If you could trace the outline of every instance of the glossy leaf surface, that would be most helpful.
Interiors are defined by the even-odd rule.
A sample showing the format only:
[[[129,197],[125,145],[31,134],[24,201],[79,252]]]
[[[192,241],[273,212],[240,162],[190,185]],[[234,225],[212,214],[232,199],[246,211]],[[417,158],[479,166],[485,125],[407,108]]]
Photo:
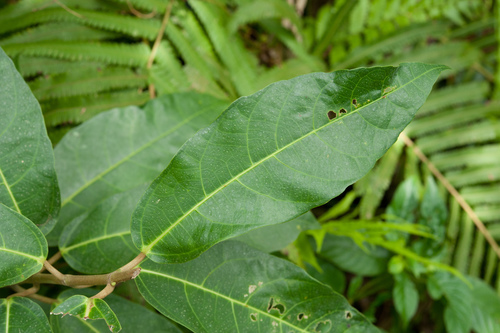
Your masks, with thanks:
[[[60,196],[54,164],[54,157],[51,144],[46,131],[40,107],[37,101],[7,55],[0,48],[0,175],[0,203],[27,217],[37,225],[44,233],[48,233],[52,228],[60,208]]]
[[[209,127],[199,132],[186,143],[167,168],[153,183],[145,194],[134,213],[132,225],[132,237],[136,246],[150,258],[159,262],[182,262],[192,259],[216,243],[260,226],[287,221],[331,199],[365,174],[393,143],[423,103],[439,74],[446,67],[412,63],[394,67],[377,67],[327,73],[314,73],[275,83],[252,95],[238,99]]]
[[[14,284],[23,281],[40,270],[47,256],[48,250],[47,243],[42,233],[30,220],[0,203],[0,287]]]
[[[207,95],[192,93],[179,93],[158,98],[149,102],[143,109],[132,106],[108,111],[93,118],[68,133],[55,148],[56,166],[61,188],[62,204],[61,217],[54,231],[49,236],[50,243],[56,243],[63,229],[72,219],[89,210],[103,200],[117,193],[129,190],[151,181],[160,174],[183,143],[201,128],[211,123],[226,107],[227,103]]]
[[[73,268],[82,273],[92,274],[109,273],[126,264],[140,253],[132,242],[130,234],[130,218],[137,203],[147,186],[140,186],[135,189],[114,195],[106,199],[92,210],[77,217],[65,227],[59,241],[59,248],[66,262]]]
[[[104,300],[100,299],[87,298],[86,296],[80,295],[74,295],[65,300],[51,311],[51,315],[68,315],[76,316],[85,320],[90,319],[94,320],[99,319],[104,319],[111,332],[118,332],[121,330],[121,326],[115,314]]]
[[[149,260],[141,264],[142,270],[135,280],[141,293],[150,304],[163,314],[196,332],[340,332],[344,332],[348,329],[359,332],[377,332],[375,328],[341,296],[328,287],[313,279],[300,268],[289,262],[252,249],[240,242],[228,241],[217,245],[196,259],[182,264],[159,264]]]
[[[163,316],[153,312],[138,304],[129,301],[121,297],[111,294],[105,300],[116,315],[122,326],[124,332],[153,332],[182,333],[179,329],[167,319]],[[72,316],[51,316],[50,320],[52,328],[55,333],[77,332],[80,333],[109,333],[109,329],[104,320],[90,320],[86,321],[80,318]],[[96,294],[99,290],[89,289],[71,289],[63,292],[57,297],[61,301],[78,294],[84,295],[89,297]]]
[[[27,298],[21,297],[13,297],[6,299],[0,299],[0,331],[4,333],[51,333],[52,331],[46,316],[45,314],[39,305]]]

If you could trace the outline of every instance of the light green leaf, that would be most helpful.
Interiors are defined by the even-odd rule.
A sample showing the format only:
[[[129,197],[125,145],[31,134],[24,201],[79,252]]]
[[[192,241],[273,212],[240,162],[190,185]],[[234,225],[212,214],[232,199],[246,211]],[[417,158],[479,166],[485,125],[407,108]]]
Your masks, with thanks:
[[[216,243],[258,227],[290,220],[342,193],[346,187],[362,177],[387,150],[423,103],[439,74],[446,67],[414,63],[393,67],[377,67],[327,73],[314,73],[275,83],[250,96],[238,99],[209,127],[199,132],[186,143],[164,172],[150,186],[133,215],[132,235],[135,245],[150,258],[159,262],[183,262],[194,258]]]
[[[129,301],[121,297],[112,294],[106,297],[106,301],[117,317],[122,325],[123,332],[155,332],[182,333],[179,329],[166,318],[158,314],[153,312],[138,304]],[[50,321],[53,329],[55,333],[65,333],[69,332],[88,333],[94,333],[99,332],[104,333],[109,332],[109,328],[103,320],[96,320],[86,321],[80,318],[66,315],[63,319],[61,316],[51,316]],[[79,294],[84,295],[89,297],[96,294],[99,290],[87,289],[71,289],[65,291],[58,296],[58,300],[65,300],[72,296]]]
[[[139,252],[132,242],[130,234],[130,218],[137,203],[147,186],[140,186],[135,189],[114,195],[106,199],[92,210],[77,217],[65,227],[59,241],[59,248],[65,260],[71,267],[80,272],[90,274],[102,274],[114,271],[132,260]]]
[[[51,333],[52,331],[46,316],[45,314],[39,305],[27,298],[21,297],[13,297],[6,299],[0,299],[0,330],[4,333]]]
[[[85,320],[90,319],[94,320],[99,319],[104,319],[111,332],[118,332],[121,330],[121,326],[115,314],[104,300],[91,298],[81,295],[74,295],[65,300],[50,312],[53,315],[58,315],[62,314],[64,316],[68,314],[74,316],[76,316]]]
[[[309,212],[288,222],[276,225],[272,225],[253,230],[234,239],[243,242],[261,251],[269,253],[281,250],[294,241],[303,230],[317,229],[321,227],[312,213]]]
[[[60,196],[54,164],[54,157],[51,144],[47,134],[39,104],[22,78],[16,70],[12,62],[0,47],[0,145],[1,149],[0,160],[0,203],[5,205],[30,219],[33,223],[37,224],[44,233],[48,233],[52,228],[60,208]]]
[[[182,144],[197,131],[211,122],[221,113],[227,103],[209,96],[195,93],[180,93],[161,97],[151,101],[142,109],[135,107],[128,107],[111,110],[95,117],[69,132],[55,148],[56,166],[61,188],[62,202],[61,216],[54,231],[48,236],[51,243],[56,243],[64,227],[76,217],[90,210],[103,200],[117,193],[126,191],[153,180],[166,166]]]
[[[419,300],[418,290],[413,282],[407,274],[403,272],[394,276],[395,280],[395,285],[393,291],[394,305],[397,312],[398,312],[402,319],[405,327],[407,326],[410,320],[415,314],[418,306]]]
[[[141,293],[150,304],[163,314],[196,332],[319,332],[344,332],[349,326],[353,330],[367,332],[378,331],[358,311],[351,307],[345,299],[330,288],[313,279],[302,270],[289,262],[252,249],[242,243],[230,241],[219,244],[195,260],[182,264],[158,264],[149,260],[141,264],[142,270],[135,280]]]
[[[25,280],[37,272],[42,268],[48,252],[48,248],[46,240],[40,230],[29,220],[15,211],[0,203],[0,287],[14,284]]]

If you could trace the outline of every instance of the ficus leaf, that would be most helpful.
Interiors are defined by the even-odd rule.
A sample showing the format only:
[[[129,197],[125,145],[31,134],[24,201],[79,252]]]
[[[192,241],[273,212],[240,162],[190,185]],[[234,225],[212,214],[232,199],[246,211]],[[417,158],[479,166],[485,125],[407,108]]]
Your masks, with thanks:
[[[3,204],[28,218],[41,228],[44,233],[48,233],[52,228],[60,208],[60,194],[54,164],[54,157],[51,144],[46,131],[40,107],[37,101],[7,55],[0,47],[0,188],[0,204]]]
[[[192,93],[177,93],[155,99],[146,104],[143,108],[129,107],[114,109],[96,116],[68,133],[55,148],[56,167],[61,187],[62,204],[61,215],[53,232],[48,237],[50,243],[57,243],[64,227],[76,217],[93,209],[96,205],[114,194],[123,192],[152,181],[167,165],[182,144],[199,129],[211,123],[222,111],[228,103],[207,95]]]
[[[133,216],[132,235],[135,245],[151,259],[158,262],[183,262],[194,258],[218,242],[258,227],[287,221],[314,207],[324,203],[343,192],[346,187],[362,177],[394,142],[425,100],[439,74],[446,66],[409,63],[396,67],[378,67],[303,75],[288,81],[277,82],[250,96],[238,99],[210,126],[199,132],[184,145],[162,174],[154,181],[141,200]]]
[[[344,332],[350,327],[352,331],[367,332],[378,332],[373,326],[339,294],[335,292],[329,287],[313,279],[304,271],[290,262],[255,250],[240,242],[228,241],[217,245],[196,259],[182,264],[159,264],[149,260],[141,264],[142,271],[135,280],[141,293],[147,301],[163,314],[195,332],[305,332]]]
[[[82,295],[74,295],[65,300],[50,312],[53,315],[68,315],[76,316],[85,320],[90,319],[104,319],[111,332],[118,332],[121,330],[121,326],[115,314],[104,300],[96,298],[88,298]]]
[[[32,222],[22,215],[0,203],[0,287],[11,285],[23,281],[32,275],[40,271],[47,256],[48,248],[46,240],[42,233]]]
[[[14,297],[6,299],[0,299],[0,330],[4,333],[30,333],[34,332],[41,333],[52,333],[52,331],[46,316],[42,309],[39,305],[27,298],[21,297]]]

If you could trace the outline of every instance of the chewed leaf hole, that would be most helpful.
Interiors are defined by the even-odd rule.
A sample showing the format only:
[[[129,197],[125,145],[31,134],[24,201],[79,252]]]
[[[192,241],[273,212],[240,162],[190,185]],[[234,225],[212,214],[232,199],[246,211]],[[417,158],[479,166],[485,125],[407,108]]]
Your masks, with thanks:
[[[349,311],[345,311],[345,318],[347,319],[351,319],[353,316],[351,312]]]
[[[258,314],[256,313],[251,313],[250,316],[251,321],[256,322],[257,320],[257,318]]]
[[[336,118],[337,114],[334,111],[330,110],[331,111],[328,111],[327,115],[330,121],[331,120],[333,119]]]
[[[308,316],[303,313],[299,313],[297,316],[297,320],[300,321],[304,319],[308,319]]]
[[[345,114],[348,112],[343,108],[341,109],[340,109],[339,113],[341,114]]]
[[[320,322],[315,326],[314,331],[315,332],[322,333],[326,333],[331,331],[330,330],[332,329],[332,324],[330,320],[328,320]]]
[[[357,105],[357,100],[355,99],[353,99],[352,102],[353,105]]]
[[[286,309],[286,307],[282,304],[275,302],[274,298],[271,297],[269,302],[268,304],[267,311],[270,312],[273,310],[277,310],[281,316],[282,315],[283,315]]]

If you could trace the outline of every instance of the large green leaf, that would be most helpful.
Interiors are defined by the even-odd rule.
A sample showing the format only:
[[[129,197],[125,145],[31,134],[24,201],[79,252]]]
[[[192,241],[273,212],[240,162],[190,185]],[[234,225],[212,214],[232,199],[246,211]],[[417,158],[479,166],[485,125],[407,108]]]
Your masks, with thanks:
[[[111,110],[95,117],[69,132],[55,148],[56,166],[61,188],[62,206],[60,219],[54,230],[48,237],[50,243],[56,243],[65,225],[81,214],[87,212],[105,199],[117,193],[126,191],[153,180],[166,166],[182,144],[197,131],[212,122],[221,112],[228,103],[209,96],[195,93],[180,93],[161,97],[151,101],[142,109],[135,107],[129,107]]]
[[[0,203],[0,287],[14,284],[23,281],[32,275],[36,273],[42,268],[48,252],[47,242],[40,230],[29,220],[15,211]]]
[[[291,219],[343,192],[345,188],[363,176],[394,142],[422,104],[444,66],[411,63],[395,67],[377,67],[306,75],[273,84],[251,96],[238,99],[210,126],[197,134],[186,143],[167,168],[150,186],[133,215],[132,235],[135,245],[150,258],[159,262],[182,262],[193,258],[220,241],[264,225],[280,223]]]
[[[230,241],[219,244],[195,260],[181,264],[159,264],[149,260],[141,264],[141,273],[135,280],[141,293],[150,304],[163,314],[196,332],[345,332],[349,327],[355,332],[366,332],[377,331],[358,311],[351,307],[345,299],[330,288],[313,279],[300,268],[289,262],[252,249],[239,242]]]
[[[158,332],[181,333],[181,331],[165,317],[153,312],[138,304],[129,301],[121,297],[111,294],[105,299],[114,313],[115,313],[121,324],[124,332]],[[94,333],[98,332],[105,333],[111,332],[105,322],[101,320],[94,320],[86,321],[80,318],[72,316],[66,316],[63,318],[60,316],[51,316],[50,320],[52,328],[56,333],[76,332],[79,333]],[[87,289],[70,289],[65,291],[58,296],[58,300],[63,301],[72,296],[80,294],[89,297],[96,294],[99,290]]]
[[[0,47],[0,190],[0,202],[27,217],[41,228],[44,233],[48,233],[52,228],[60,208],[60,196],[54,164],[54,157],[51,144],[46,131],[41,111],[40,106],[21,76],[17,72],[12,62]]]
[[[6,299],[0,299],[0,329],[2,333],[51,333],[52,331],[46,316],[45,314],[38,304],[26,298],[20,297],[13,297]]]
[[[121,267],[137,256],[139,252],[132,242],[130,234],[130,218],[137,203],[147,186],[140,186],[134,189],[114,195],[106,199],[92,210],[77,217],[65,227],[59,241],[59,248],[66,262],[73,268],[83,273],[92,274],[109,273]]]

